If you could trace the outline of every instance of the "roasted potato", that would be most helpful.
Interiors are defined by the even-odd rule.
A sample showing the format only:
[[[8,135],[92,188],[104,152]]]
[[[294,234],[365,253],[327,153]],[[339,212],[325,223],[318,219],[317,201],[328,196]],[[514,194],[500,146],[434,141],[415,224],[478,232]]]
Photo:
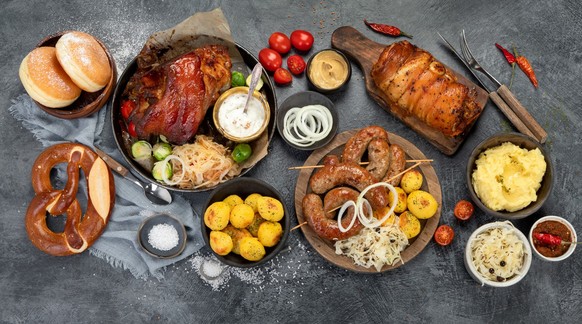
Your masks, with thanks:
[[[376,219],[381,220],[386,214],[390,209],[390,207],[385,207],[379,210],[373,212]],[[394,213],[392,213],[382,224],[381,226],[390,226],[396,224],[396,218]]]
[[[231,209],[229,205],[221,201],[211,204],[206,210],[204,214],[204,224],[212,230],[221,230],[225,228],[228,224],[230,216]]]
[[[404,212],[407,208],[407,195],[405,191],[400,187],[395,187],[395,189],[397,193],[397,200],[398,198],[397,204],[394,210],[394,212],[399,214],[400,213]],[[393,195],[391,191],[389,191],[388,200],[390,204],[390,208],[393,199]]]
[[[227,203],[231,208],[232,208],[237,205],[242,204],[244,203],[243,199],[240,196],[233,194],[224,199],[223,202]]]
[[[258,235],[259,226],[264,222],[267,221],[263,218],[262,218],[258,212],[255,212],[254,217],[252,223],[248,226],[245,228],[253,235],[251,236],[257,237]]]
[[[240,229],[245,228],[251,224],[254,218],[254,213],[252,207],[246,204],[240,204],[233,207],[230,213],[230,223],[236,228]]]
[[[236,254],[240,254],[240,242],[242,238],[247,237],[252,237],[251,233],[248,230],[244,229],[238,229],[233,226],[230,224],[221,231],[225,233],[231,237],[233,244],[233,246],[231,252],[235,253]]]
[[[210,246],[213,251],[219,255],[224,256],[231,252],[233,248],[233,242],[232,238],[228,234],[221,231],[214,231],[214,230],[210,232],[209,239]]]
[[[398,224],[400,228],[405,234],[408,239],[414,238],[420,233],[421,227],[420,221],[410,211],[406,211],[399,216],[399,222]]]
[[[263,196],[257,193],[253,193],[246,197],[246,198],[244,201],[244,203],[252,207],[254,212],[257,212],[257,200]]]
[[[259,261],[265,256],[266,252],[264,246],[259,242],[258,238],[250,237],[243,237],[240,242],[240,255],[247,260],[252,261]]]
[[[421,172],[416,169],[412,169],[412,170],[407,171],[402,177],[400,184],[401,188],[408,194],[416,190],[418,190],[422,187],[423,181],[423,176]]]
[[[280,240],[283,234],[283,230],[281,224],[277,222],[265,221],[259,226],[258,235],[259,242],[266,247],[271,247],[276,245]]]
[[[261,216],[262,217],[267,220],[277,222],[283,218],[284,214],[284,209],[282,203],[276,199],[271,197],[262,197],[257,200],[257,209]]]
[[[436,213],[439,206],[435,198],[429,193],[425,191],[419,190],[411,192],[408,196],[407,201],[408,210],[414,214],[417,218],[422,219],[427,219],[431,217]]]

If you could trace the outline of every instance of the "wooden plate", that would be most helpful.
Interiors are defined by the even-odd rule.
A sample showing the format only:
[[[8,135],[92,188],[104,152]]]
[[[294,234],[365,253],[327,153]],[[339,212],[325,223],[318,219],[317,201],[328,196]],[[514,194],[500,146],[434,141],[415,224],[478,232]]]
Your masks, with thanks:
[[[409,246],[401,253],[402,261],[391,266],[385,265],[380,272],[394,269],[411,260],[423,250],[432,238],[439,222],[442,204],[442,194],[440,184],[434,169],[429,163],[423,163],[418,168],[425,178],[421,189],[430,192],[438,202],[439,206],[436,214],[427,220],[421,220],[421,232],[417,237],[409,240]],[[356,265],[351,258],[335,254],[334,242],[319,237],[308,224],[300,228],[313,248],[325,259],[336,266],[359,273],[378,273],[374,267],[368,268]],[[347,140],[360,130],[356,129],[338,134],[333,141],[324,147],[313,152],[307,159],[304,165],[318,165],[327,154],[334,154],[340,156]],[[302,208],[302,201],[304,196],[311,191],[308,182],[315,169],[302,169],[299,174],[295,190],[295,206],[298,224],[306,221]],[[399,145],[405,150],[407,159],[428,159],[414,144],[393,133],[388,133],[390,142]],[[407,163],[408,167],[412,163]]]
[[[425,123],[414,116],[405,112],[396,105],[391,106],[388,102],[383,93],[375,84],[371,77],[370,72],[382,52],[388,45],[375,42],[369,39],[352,27],[345,26],[337,29],[333,32],[331,39],[332,47],[340,50],[359,65],[365,78],[366,89],[369,95],[386,111],[390,113],[419,134],[445,154],[450,155],[454,154],[463,142],[472,127],[472,124],[468,126],[463,134],[453,137],[446,136],[438,130],[428,126]],[[477,92],[476,102],[480,108],[484,107],[488,99],[488,93],[465,77],[448,67],[446,68],[457,77],[458,82],[470,88],[474,88]]]

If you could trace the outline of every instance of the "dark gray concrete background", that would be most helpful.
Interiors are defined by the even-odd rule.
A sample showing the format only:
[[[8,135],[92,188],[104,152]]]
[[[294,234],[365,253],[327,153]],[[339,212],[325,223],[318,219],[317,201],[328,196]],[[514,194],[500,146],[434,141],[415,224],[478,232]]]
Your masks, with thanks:
[[[268,36],[275,31],[289,33],[298,28],[310,30],[316,38],[313,51],[329,47],[332,30],[350,24],[375,41],[389,43],[393,40],[366,29],[362,19],[391,23],[414,35],[413,43],[429,51],[445,63],[468,75],[439,41],[437,31],[455,41],[461,30],[465,29],[475,52],[483,65],[505,83],[510,79],[510,68],[494,46],[496,41],[508,46],[515,44],[534,66],[541,87],[535,90],[522,72],[516,71],[513,92],[548,131],[549,139],[545,146],[555,164],[554,190],[542,209],[527,219],[514,223],[526,233],[534,221],[543,215],[560,215],[569,219],[582,235],[582,220],[580,216],[582,137],[580,116],[582,63],[582,5],[578,0],[520,1],[294,1],[29,1],[3,1],[0,5],[0,68],[0,129],[2,165],[0,169],[0,252],[0,322],[15,323],[48,322],[247,322],[546,322],[581,322],[582,252],[579,248],[567,261],[555,264],[534,259],[529,274],[518,285],[503,289],[482,288],[470,278],[464,267],[462,257],[467,238],[478,226],[494,220],[479,211],[466,225],[455,221],[452,210],[456,201],[468,197],[464,176],[466,162],[472,148],[480,141],[497,132],[511,131],[512,127],[493,104],[489,103],[465,143],[453,157],[447,157],[375,104],[365,92],[361,71],[355,65],[351,82],[345,91],[330,96],[340,111],[340,132],[376,123],[406,138],[432,158],[443,189],[442,223],[451,224],[457,232],[453,245],[443,248],[431,242],[419,256],[396,270],[376,275],[360,275],[340,269],[326,262],[309,245],[300,231],[293,232],[287,241],[291,250],[257,271],[264,277],[260,283],[250,283],[233,276],[225,287],[215,291],[199,277],[187,259],[169,268],[164,280],[137,280],[127,271],[113,267],[88,253],[62,258],[48,256],[33,247],[24,230],[24,215],[33,193],[30,183],[30,166],[43,147],[9,114],[8,107],[24,90],[18,78],[18,67],[23,57],[44,37],[58,31],[73,29],[89,32],[105,42],[115,59],[120,73],[140,49],[149,34],[173,26],[194,13],[221,7],[230,24],[235,40],[254,53],[267,45]],[[297,172],[287,170],[288,166],[301,165],[309,153],[290,149],[277,134],[270,147],[268,156],[247,175],[266,180],[283,193],[286,203],[292,206]],[[296,92],[306,90],[306,79],[294,78],[292,87],[276,88],[279,102]],[[198,210],[208,193],[185,195]],[[108,126],[104,133],[111,142],[111,130]]]

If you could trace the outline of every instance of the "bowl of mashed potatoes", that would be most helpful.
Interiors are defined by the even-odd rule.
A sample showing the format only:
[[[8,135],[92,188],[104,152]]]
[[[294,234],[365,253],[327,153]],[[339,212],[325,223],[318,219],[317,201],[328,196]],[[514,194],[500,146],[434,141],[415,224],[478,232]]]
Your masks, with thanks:
[[[470,195],[477,206],[486,213],[495,217],[507,219],[520,219],[528,216],[540,209],[548,197],[553,187],[553,165],[549,156],[540,143],[528,136],[518,133],[501,133],[488,138],[476,146],[471,154],[467,165],[466,178]]]

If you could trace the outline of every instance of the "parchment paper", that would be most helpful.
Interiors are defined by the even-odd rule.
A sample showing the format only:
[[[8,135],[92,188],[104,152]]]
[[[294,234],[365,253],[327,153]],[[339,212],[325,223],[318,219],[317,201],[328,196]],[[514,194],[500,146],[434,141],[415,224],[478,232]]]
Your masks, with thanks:
[[[241,72],[246,76],[250,73],[253,67],[248,67],[245,63],[236,46],[231,34],[229,25],[221,9],[217,8],[209,12],[196,13],[172,28],[154,33],[149,38],[137,58],[138,71],[148,70],[156,65],[160,65],[170,61],[174,58],[200,47],[211,44],[223,45],[228,48],[232,63],[232,69]],[[241,169],[250,168],[268,154],[268,131],[265,131],[261,137],[250,144],[254,152],[249,159],[240,165]],[[271,107],[272,112],[278,107]],[[209,110],[213,109],[212,105]]]

